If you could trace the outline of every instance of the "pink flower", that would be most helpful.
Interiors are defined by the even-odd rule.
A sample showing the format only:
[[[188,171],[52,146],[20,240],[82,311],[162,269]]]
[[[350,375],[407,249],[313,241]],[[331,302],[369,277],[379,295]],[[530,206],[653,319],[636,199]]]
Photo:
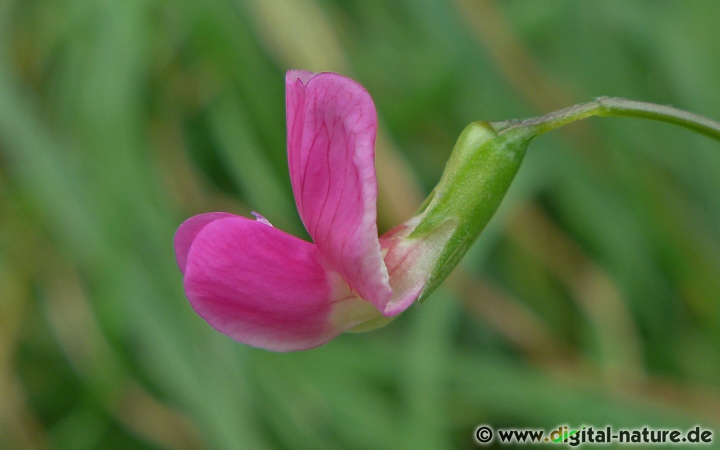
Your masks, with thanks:
[[[174,239],[177,261],[184,278],[185,292],[194,310],[217,330],[240,342],[275,351],[292,351],[316,347],[353,328],[371,328],[404,311],[420,294],[432,268],[439,247],[426,239],[412,239],[407,237],[419,220],[413,219],[378,238],[376,219],[377,184],[374,163],[377,116],[371,97],[361,85],[337,74],[290,71],[286,77],[286,98],[289,172],[299,214],[314,243],[307,242],[275,228],[259,214],[255,220],[226,213],[209,213],[192,217],[179,227]]]

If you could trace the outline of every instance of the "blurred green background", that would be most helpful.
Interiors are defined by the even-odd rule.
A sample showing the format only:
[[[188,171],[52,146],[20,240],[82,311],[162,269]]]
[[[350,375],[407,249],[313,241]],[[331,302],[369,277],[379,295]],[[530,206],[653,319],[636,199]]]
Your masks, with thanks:
[[[671,105],[720,120],[720,2],[712,0],[498,1],[454,0],[0,0],[0,449],[325,449],[474,448],[475,426],[552,428],[560,424],[684,429],[695,424],[720,431],[720,144],[676,127],[634,119],[590,119],[536,140],[503,206],[459,268],[425,304],[416,305],[384,329],[364,334],[347,334],[316,350],[280,355],[246,347],[215,332],[193,312],[185,298],[171,243],[176,226],[192,214],[222,210],[246,215],[255,209],[284,230],[306,237],[295,210],[285,159],[284,73],[288,68],[340,72],[363,83],[375,99],[381,122],[377,153],[381,231],[408,218],[436,183],[456,137],[469,121],[532,117],[606,94]]]

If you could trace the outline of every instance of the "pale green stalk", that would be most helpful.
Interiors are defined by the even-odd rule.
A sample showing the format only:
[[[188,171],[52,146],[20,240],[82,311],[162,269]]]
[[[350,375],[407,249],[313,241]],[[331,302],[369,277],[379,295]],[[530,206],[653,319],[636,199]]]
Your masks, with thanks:
[[[654,120],[679,125],[720,141],[720,123],[702,116],[678,109],[673,107],[618,98],[601,97],[591,102],[580,104],[539,117],[516,122],[507,122],[507,129],[523,127],[528,128],[534,128],[538,135],[578,120],[593,116],[634,117]]]

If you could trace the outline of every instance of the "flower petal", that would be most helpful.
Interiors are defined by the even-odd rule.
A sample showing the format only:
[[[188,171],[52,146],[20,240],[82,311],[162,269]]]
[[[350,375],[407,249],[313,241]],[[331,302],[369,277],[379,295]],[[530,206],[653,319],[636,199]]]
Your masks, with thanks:
[[[303,128],[304,120],[305,90],[307,82],[316,75],[315,73],[297,70],[291,70],[286,73],[286,118],[288,149],[293,148],[300,148],[302,140]],[[297,168],[300,163],[300,153],[294,154],[288,151],[291,179],[295,190],[295,180],[292,179],[293,167]]]
[[[386,253],[384,260],[390,275],[390,282],[392,289],[392,299],[387,303],[383,315],[391,316],[401,313],[415,302],[424,291],[427,283],[436,267],[439,258],[445,248],[455,226],[455,222],[451,219],[441,224],[437,224],[433,231],[416,237],[410,237],[424,216],[416,216],[388,231],[380,237],[381,246]]]
[[[174,238],[174,247],[176,255],[176,259],[181,273],[185,273],[188,252],[197,235],[205,226],[214,221],[223,218],[230,217],[234,217],[231,213],[215,212],[193,216],[182,223],[176,232]]]
[[[260,222],[237,216],[231,216],[209,222],[197,233],[187,255],[184,283],[185,291],[192,306],[212,327],[236,340],[253,346],[275,351],[289,351],[307,349],[323,344],[357,323],[340,320],[332,314],[335,301],[340,300],[337,287],[333,285],[332,270],[314,245]]]
[[[302,221],[318,248],[359,297],[370,302],[383,311],[392,294],[377,235],[376,216],[377,184],[374,165],[375,141],[377,126],[377,116],[371,97],[361,85],[352,80],[333,73],[322,73],[310,78],[307,73],[289,72],[286,79],[286,93],[289,167],[294,194]]]

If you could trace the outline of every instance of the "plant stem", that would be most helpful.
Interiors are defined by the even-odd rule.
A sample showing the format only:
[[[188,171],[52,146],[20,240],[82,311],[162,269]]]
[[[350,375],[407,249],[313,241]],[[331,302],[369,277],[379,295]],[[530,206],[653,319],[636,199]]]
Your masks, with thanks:
[[[636,117],[671,123],[690,129],[714,139],[720,141],[720,123],[702,116],[684,111],[673,107],[618,98],[601,97],[591,102],[580,104],[539,117],[516,122],[507,128],[526,127],[534,127],[539,134],[558,128],[569,123],[589,117],[595,116]]]

